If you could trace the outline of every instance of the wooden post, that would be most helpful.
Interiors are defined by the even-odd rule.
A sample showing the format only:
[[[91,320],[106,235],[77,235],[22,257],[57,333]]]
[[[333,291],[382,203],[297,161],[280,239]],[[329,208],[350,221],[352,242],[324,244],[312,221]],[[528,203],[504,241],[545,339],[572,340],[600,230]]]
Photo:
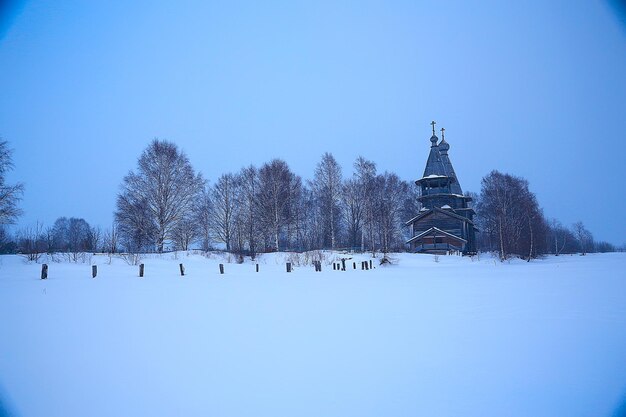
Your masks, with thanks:
[[[336,265],[333,261],[333,270],[336,270]]]
[[[258,274],[259,270],[259,265],[257,262],[256,267],[256,271]]]
[[[220,274],[224,274],[224,266],[223,264],[219,264],[219,266]]]
[[[356,269],[356,262],[353,262],[353,269],[357,270]]]
[[[287,262],[286,265],[286,270],[289,274],[292,270],[292,264],[289,262]]]
[[[369,263],[369,269],[372,269],[373,268],[372,264],[372,260],[370,258]]]
[[[365,263],[365,270],[369,270],[368,262],[366,260]]]
[[[346,262],[344,258],[342,258],[341,261],[342,266],[341,269],[342,271],[346,271]]]
[[[42,281],[43,279],[47,279],[48,275],[48,265],[46,264],[42,264],[41,277]]]
[[[361,270],[364,270],[365,269],[364,265],[365,263],[363,260],[361,263]]]
[[[144,265],[143,263],[139,265],[139,277],[144,277]]]
[[[179,264],[180,272],[181,276],[184,276],[184,267],[182,263]]]
[[[97,275],[97,265],[93,265],[92,268],[92,278],[95,278]]]

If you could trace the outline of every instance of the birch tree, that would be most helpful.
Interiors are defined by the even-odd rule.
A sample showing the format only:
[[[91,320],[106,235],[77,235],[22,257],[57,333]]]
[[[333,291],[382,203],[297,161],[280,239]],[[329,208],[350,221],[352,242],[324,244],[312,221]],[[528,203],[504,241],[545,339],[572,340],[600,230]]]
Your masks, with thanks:
[[[361,189],[359,182],[355,177],[344,182],[342,189],[342,207],[344,211],[344,218],[346,219],[346,223],[348,244],[352,249],[360,246],[361,235],[365,209],[364,204],[364,194]]]
[[[202,250],[207,251],[211,248],[213,239],[212,228],[212,220],[213,204],[211,195],[211,191],[209,187],[203,187],[202,191],[198,195],[194,209],[193,217],[196,224],[198,236],[197,237],[201,240]]]
[[[8,142],[0,139],[0,225],[14,224],[18,217],[22,214],[22,210],[18,207],[18,203],[22,198],[24,187],[22,183],[10,184],[6,184],[6,173],[13,169],[12,155],[12,151],[8,146]]]
[[[375,223],[374,219],[375,215],[375,194],[374,196],[376,177],[376,164],[372,161],[367,160],[362,157],[358,157],[354,165],[355,175],[358,185],[358,189],[361,194],[363,205],[363,229],[361,235],[361,250],[365,252],[366,242],[367,241],[371,250],[375,251]]]
[[[193,210],[194,204],[202,188],[204,182],[200,174],[196,174],[189,161],[188,157],[173,143],[155,138],[139,158],[136,172],[132,171],[124,177],[118,197],[116,216],[120,224],[128,222],[119,230],[133,234],[149,232],[158,253],[163,251],[165,242],[173,238],[173,232],[179,224]],[[141,208],[146,210],[142,214],[146,216],[145,222],[152,227],[142,230],[132,230],[134,222],[138,226],[136,221],[127,222],[129,216],[128,211],[132,211],[136,214],[141,213],[135,209]]]
[[[286,162],[279,159],[275,159],[270,162],[263,165],[259,171],[259,187],[257,195],[259,219],[266,239],[266,244],[270,245],[272,249],[278,251],[280,247],[281,235],[285,230],[290,220],[290,215],[289,206],[293,199],[295,189],[301,181],[296,175],[291,172]]]
[[[577,240],[580,246],[580,251],[582,255],[586,255],[587,251],[592,247],[593,238],[591,233],[587,230],[582,221],[579,221],[573,224],[573,230]]]
[[[257,195],[259,188],[259,177],[258,170],[252,165],[242,169],[239,174],[240,182],[240,192],[238,195],[239,217],[238,219],[241,223],[240,227],[247,243],[248,250],[253,257],[257,253],[258,247],[259,221]]]
[[[481,223],[489,231],[494,233],[498,242],[498,251],[501,260],[505,260],[509,255],[514,254],[530,259],[544,252],[545,248],[539,245],[545,245],[545,237],[547,226],[534,194],[529,190],[528,183],[525,179],[496,171],[491,172],[481,180],[481,192],[477,208]]]
[[[216,183],[212,188],[212,218],[211,222],[213,226],[212,229],[215,237],[221,242],[225,244],[227,251],[231,251],[231,241],[233,237],[235,225],[235,214],[237,199],[237,178],[232,173],[222,174]]]
[[[331,153],[325,152],[315,170],[314,179],[312,183],[312,188],[316,195],[318,202],[325,231],[324,234],[324,245],[333,249],[336,247],[337,234],[339,226],[340,208],[339,204],[342,190],[342,179],[341,168]]]

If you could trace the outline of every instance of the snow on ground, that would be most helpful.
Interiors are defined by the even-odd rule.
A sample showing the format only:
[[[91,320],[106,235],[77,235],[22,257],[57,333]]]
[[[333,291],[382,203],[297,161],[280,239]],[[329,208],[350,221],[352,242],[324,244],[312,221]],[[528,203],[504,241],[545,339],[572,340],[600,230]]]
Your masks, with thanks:
[[[48,281],[38,280],[41,265],[25,263],[19,256],[0,256],[0,414],[23,417],[156,416],[523,416],[616,416],[626,397],[626,254],[551,257],[540,261],[500,263],[486,256],[476,259],[426,255],[396,254],[393,265],[368,271],[354,270],[339,272],[326,265],[320,274],[311,267],[296,267],[292,274],[285,273],[286,254],[261,255],[259,273],[254,272],[254,263],[230,264],[222,255],[203,256],[180,253],[144,257],[146,277],[137,278],[137,267],[105,256],[94,256],[90,261],[100,267],[98,277],[92,280],[90,263],[50,262]],[[220,277],[217,264],[226,262],[226,274]],[[180,261],[186,266],[185,278],[177,273]],[[356,255],[357,267],[368,256]]]

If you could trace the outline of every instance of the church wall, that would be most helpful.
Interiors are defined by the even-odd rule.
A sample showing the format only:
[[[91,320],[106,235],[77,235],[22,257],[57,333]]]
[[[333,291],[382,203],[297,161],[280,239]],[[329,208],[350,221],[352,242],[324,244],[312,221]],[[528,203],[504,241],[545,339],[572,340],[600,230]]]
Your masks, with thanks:
[[[418,235],[428,230],[433,227],[435,227],[457,236],[462,237],[462,221],[451,217],[441,213],[434,213],[421,219],[414,223],[413,228],[413,236]]]

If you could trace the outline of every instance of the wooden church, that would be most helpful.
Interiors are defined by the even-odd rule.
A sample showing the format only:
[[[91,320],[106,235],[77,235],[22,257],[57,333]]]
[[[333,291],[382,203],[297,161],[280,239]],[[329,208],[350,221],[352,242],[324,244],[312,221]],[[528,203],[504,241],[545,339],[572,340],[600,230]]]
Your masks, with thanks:
[[[411,238],[407,241],[412,251],[426,253],[443,254],[457,251],[466,254],[472,254],[476,252],[475,229],[473,218],[475,211],[470,207],[471,197],[464,196],[459,182],[448,155],[450,146],[445,140],[444,135],[445,129],[441,129],[441,142],[435,133],[435,121],[432,126],[431,146],[423,176],[415,182],[419,188],[419,195],[418,200],[420,209],[418,214],[405,224],[410,227]]]

